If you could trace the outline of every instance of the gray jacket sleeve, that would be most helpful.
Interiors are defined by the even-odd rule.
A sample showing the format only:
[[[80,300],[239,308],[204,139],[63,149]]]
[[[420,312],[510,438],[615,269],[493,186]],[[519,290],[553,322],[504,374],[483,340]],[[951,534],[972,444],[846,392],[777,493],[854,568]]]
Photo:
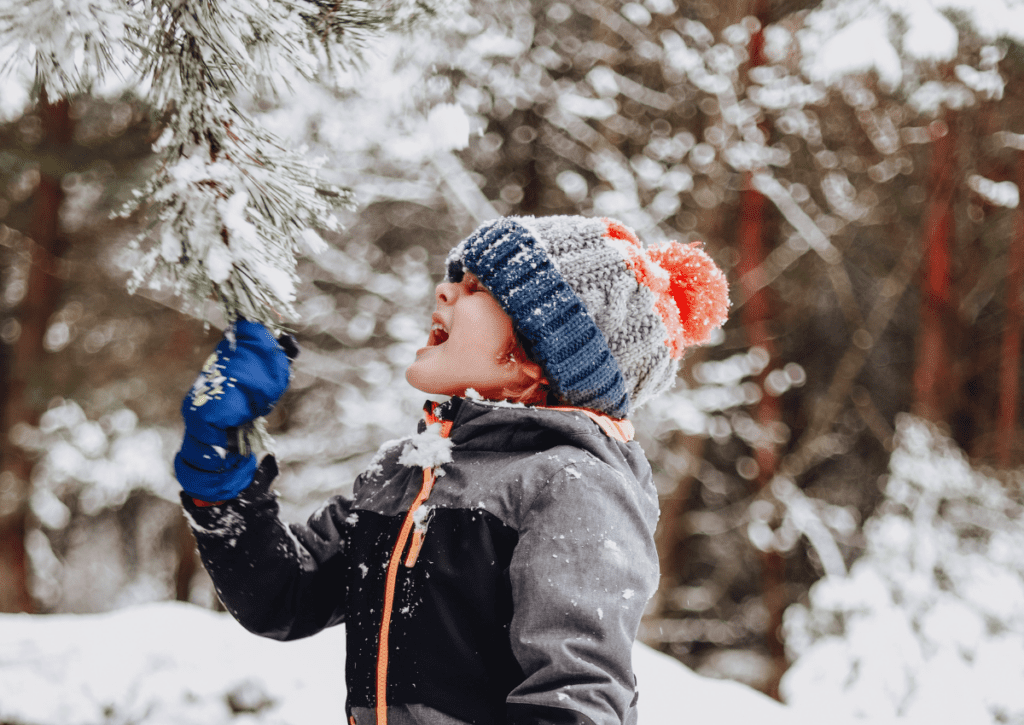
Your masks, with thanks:
[[[643,610],[659,579],[653,531],[657,520],[657,499],[650,481],[640,482],[589,456],[558,471],[525,511],[510,571],[515,609],[510,631],[513,651],[527,679],[508,696],[510,723],[537,722],[582,725],[617,725],[636,722],[636,698],[631,653]]]

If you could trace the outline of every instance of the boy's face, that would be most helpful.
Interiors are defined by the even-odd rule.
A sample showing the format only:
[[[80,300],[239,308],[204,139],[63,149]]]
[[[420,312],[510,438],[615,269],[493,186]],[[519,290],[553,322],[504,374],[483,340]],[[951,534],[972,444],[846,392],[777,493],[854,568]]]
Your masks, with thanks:
[[[522,386],[523,373],[520,365],[508,356],[514,340],[513,325],[507,314],[473,274],[467,272],[459,283],[445,282],[436,287],[436,310],[426,346],[417,351],[415,361],[407,368],[406,379],[414,387],[426,393],[464,396],[467,389],[473,388],[486,399],[502,399],[506,390]]]

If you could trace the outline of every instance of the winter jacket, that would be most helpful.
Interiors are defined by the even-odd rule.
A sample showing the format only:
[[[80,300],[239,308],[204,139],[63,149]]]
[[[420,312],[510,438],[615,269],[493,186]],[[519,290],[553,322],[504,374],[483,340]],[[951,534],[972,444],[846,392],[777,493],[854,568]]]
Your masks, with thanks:
[[[636,693],[630,653],[645,604],[657,586],[658,570],[653,535],[659,511],[650,468],[638,444],[613,439],[582,411],[518,407],[454,398],[439,409],[451,445],[438,444],[438,425],[420,425],[420,435],[385,444],[355,484],[353,498],[334,497],[302,525],[283,525],[270,484],[277,471],[273,457],[265,458],[252,483],[237,499],[206,507],[182,496],[202,557],[226,608],[252,633],[283,640],[305,637],[329,626],[346,622],[347,723],[361,724],[612,725],[636,723]],[[432,450],[452,457],[434,476],[421,466]]]

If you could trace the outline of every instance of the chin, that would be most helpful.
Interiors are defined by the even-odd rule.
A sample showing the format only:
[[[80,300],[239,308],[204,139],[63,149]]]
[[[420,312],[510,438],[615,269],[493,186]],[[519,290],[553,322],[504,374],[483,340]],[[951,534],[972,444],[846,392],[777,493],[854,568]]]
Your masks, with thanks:
[[[423,392],[429,393],[433,391],[427,390],[423,382],[417,374],[417,372],[413,369],[415,364],[406,369],[405,376],[406,381],[413,387]]]
[[[431,380],[429,376],[424,377],[415,369],[416,365],[414,363],[406,369],[405,376],[406,381],[413,387],[426,394],[449,395],[453,394],[448,387],[440,384]]]

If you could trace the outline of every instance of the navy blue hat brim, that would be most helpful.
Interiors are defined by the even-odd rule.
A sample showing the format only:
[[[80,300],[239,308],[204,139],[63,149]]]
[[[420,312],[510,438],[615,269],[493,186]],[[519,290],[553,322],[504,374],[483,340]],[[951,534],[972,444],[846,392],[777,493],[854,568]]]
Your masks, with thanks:
[[[473,273],[501,305],[528,346],[527,352],[542,368],[556,393],[569,404],[599,411],[615,418],[626,418],[630,411],[630,401],[621,371],[603,334],[579,297],[558,271],[543,246],[525,226],[511,219],[505,218],[481,227],[463,243],[449,259],[447,272],[449,281],[460,282],[466,269]]]

